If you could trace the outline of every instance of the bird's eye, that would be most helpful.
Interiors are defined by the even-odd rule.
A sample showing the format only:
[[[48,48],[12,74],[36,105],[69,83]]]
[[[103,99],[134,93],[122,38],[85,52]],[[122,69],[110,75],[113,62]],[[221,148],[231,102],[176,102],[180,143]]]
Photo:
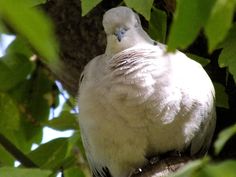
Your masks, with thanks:
[[[123,33],[124,33],[130,29],[128,27],[124,27],[123,29]]]
[[[124,30],[127,31],[130,29],[128,27],[124,27]]]
[[[122,33],[124,33],[130,29],[127,27],[122,27],[120,28]]]

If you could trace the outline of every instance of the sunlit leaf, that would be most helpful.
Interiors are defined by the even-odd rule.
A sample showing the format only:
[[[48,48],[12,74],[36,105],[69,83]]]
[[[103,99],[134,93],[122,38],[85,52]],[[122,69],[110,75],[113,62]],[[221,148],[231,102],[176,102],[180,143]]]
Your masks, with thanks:
[[[190,45],[197,36],[200,30],[206,23],[215,0],[177,0],[177,7],[174,16],[174,20],[171,28],[169,37],[168,42],[168,50],[173,50],[179,47],[183,49]]]
[[[103,0],[81,0],[82,12],[82,16],[86,15],[86,14],[90,11],[98,4]]]
[[[236,124],[233,125],[226,129],[220,132],[220,133],[217,139],[214,144],[215,152],[217,154],[219,154],[222,149],[227,141],[235,134],[236,134]]]
[[[0,11],[1,19],[2,17],[5,21],[11,25],[11,27],[27,39],[33,47],[37,50],[40,55],[49,61],[56,61],[57,57],[57,47],[55,37],[53,33],[52,26],[49,20],[43,13],[43,12],[35,8],[30,8],[25,4],[27,3],[22,3],[21,1],[15,0],[0,0]]]
[[[209,50],[212,51],[216,46],[216,45],[224,39],[227,33],[231,26],[233,18],[235,2],[236,2],[235,0],[216,0],[216,3],[215,3],[210,15],[210,17],[205,28],[209,43]]]
[[[228,96],[225,91],[225,87],[222,84],[214,82],[213,85],[214,83],[214,87],[216,91],[216,106],[226,108],[228,109],[229,107],[228,100]]]
[[[0,177],[50,177],[48,176],[52,173],[51,172],[47,170],[33,169],[14,168],[8,167],[3,167],[1,168],[0,169]]]
[[[128,7],[132,8],[139,13],[145,17],[147,21],[148,20],[149,22],[150,18],[151,10],[153,3],[154,0],[138,0],[140,1],[134,0],[124,0],[124,1]]]
[[[161,10],[154,8],[153,7],[153,11],[151,13],[151,18],[149,22],[149,30],[148,28],[149,34],[152,38],[153,39],[160,42],[165,43],[166,36],[167,22],[167,16],[165,12]]]

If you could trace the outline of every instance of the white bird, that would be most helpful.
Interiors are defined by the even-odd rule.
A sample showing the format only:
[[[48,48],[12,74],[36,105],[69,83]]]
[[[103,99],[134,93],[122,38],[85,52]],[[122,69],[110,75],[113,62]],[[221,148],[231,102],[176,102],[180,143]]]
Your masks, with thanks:
[[[106,12],[103,18],[103,24],[107,37],[107,46],[104,54],[96,57],[87,64],[81,77],[78,102],[79,102],[79,121],[82,138],[89,164],[95,177],[127,177],[136,169],[148,163],[147,157],[159,155],[171,151],[183,153],[188,149],[191,156],[206,152],[209,146],[215,126],[215,108],[214,101],[215,93],[213,85],[210,79],[200,64],[192,60],[180,51],[173,53],[167,53],[165,45],[153,41],[142,28],[138,15],[130,9],[126,7],[117,7]]]

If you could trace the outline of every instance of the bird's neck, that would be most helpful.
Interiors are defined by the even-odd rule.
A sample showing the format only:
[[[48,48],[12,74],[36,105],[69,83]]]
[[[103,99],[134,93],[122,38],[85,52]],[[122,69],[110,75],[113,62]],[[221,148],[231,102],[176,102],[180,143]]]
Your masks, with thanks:
[[[128,49],[137,45],[148,44],[153,44],[153,40],[147,35],[145,31],[140,31],[141,35],[136,33],[132,33],[132,35],[128,35],[124,37],[121,41],[119,41],[113,36],[108,36],[107,39],[107,45],[106,49],[105,54],[108,55],[112,56],[124,50]]]

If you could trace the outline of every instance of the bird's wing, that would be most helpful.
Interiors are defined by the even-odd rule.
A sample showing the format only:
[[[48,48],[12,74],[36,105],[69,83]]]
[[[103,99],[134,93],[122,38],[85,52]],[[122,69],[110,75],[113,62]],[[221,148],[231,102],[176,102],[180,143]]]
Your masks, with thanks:
[[[89,87],[90,83],[96,82],[96,77],[99,77],[99,74],[98,74],[101,68],[100,65],[102,63],[101,60],[106,56],[102,55],[99,55],[91,60],[85,67],[80,77],[79,87],[78,102],[80,108],[80,101],[81,95],[85,94],[80,92],[84,90],[87,94],[89,92],[91,87]],[[83,122],[79,118],[80,128],[81,135],[86,154],[87,160],[89,164],[93,177],[111,177],[111,175],[109,169],[105,166],[96,161],[93,156],[91,150],[91,146],[88,139],[87,133],[84,128]]]
[[[87,139],[86,134],[82,132],[82,130],[80,130],[81,132],[82,140],[83,140],[83,144],[86,149],[85,148],[86,152],[86,155],[90,168],[92,172],[93,177],[112,177],[112,176],[108,168],[108,167],[105,166],[99,163],[93,158],[91,153],[90,150],[90,146],[88,142],[90,142]]]

